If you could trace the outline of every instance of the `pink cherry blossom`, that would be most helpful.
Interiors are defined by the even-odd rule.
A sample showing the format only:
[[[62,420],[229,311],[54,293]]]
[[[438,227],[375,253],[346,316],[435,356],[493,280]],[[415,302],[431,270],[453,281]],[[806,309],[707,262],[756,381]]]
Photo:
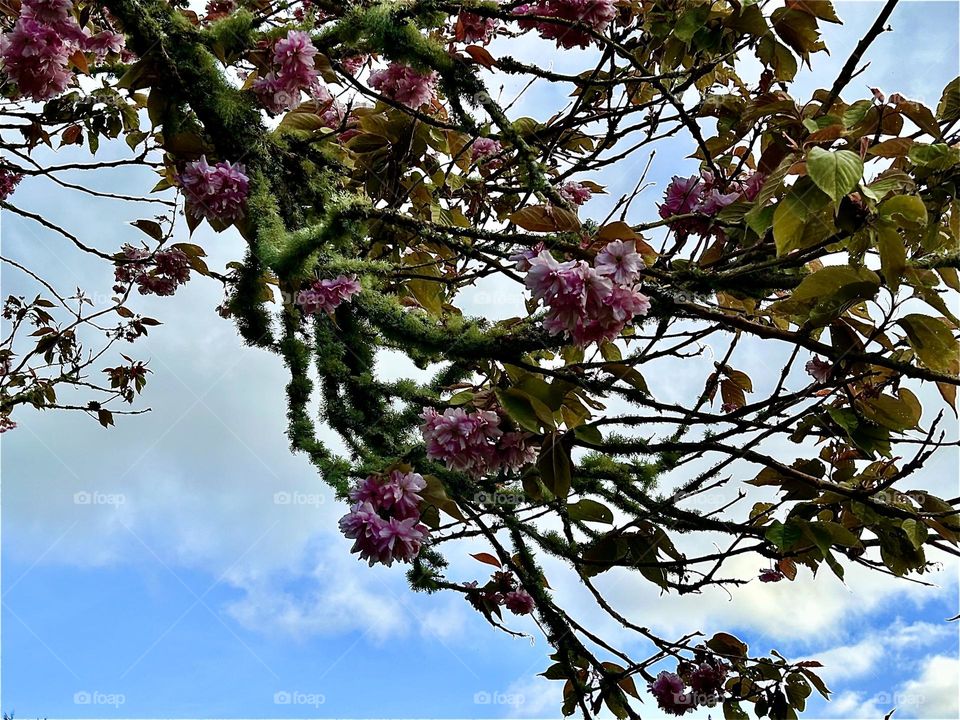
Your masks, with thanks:
[[[123,249],[123,257],[115,270],[115,292],[120,293],[126,291],[126,286],[132,283],[137,285],[139,293],[144,295],[153,294],[160,296],[169,296],[174,294],[179,286],[188,283],[190,276],[190,264],[187,255],[177,247],[158,251],[152,255],[146,249],[125,245]]]
[[[520,589],[515,591],[505,593],[503,596],[503,604],[513,613],[519,615],[531,614],[535,607],[535,600],[524,590]]]
[[[755,199],[762,187],[765,178],[762,174],[749,172],[739,179],[729,182],[725,189],[719,188],[712,172],[705,170],[700,175],[683,178],[677,176],[673,177],[665,192],[664,201],[659,208],[659,213],[662,218],[670,221],[670,226],[675,232],[686,234],[694,233],[703,234],[710,232],[710,219],[716,215],[727,206],[742,199],[748,201]],[[675,219],[676,215],[697,214],[704,217]]]
[[[514,9],[513,14],[521,18],[529,15],[548,18],[557,18],[575,23],[581,27],[541,20],[519,20],[518,25],[525,30],[536,28],[544,39],[555,40],[558,46],[568,49],[575,47],[585,48],[596,41],[583,27],[598,33],[603,32],[617,14],[615,0],[541,0],[540,2],[522,5]]]
[[[94,35],[86,37],[82,44],[84,50],[94,53],[97,57],[101,59],[111,52],[116,53],[122,52],[124,48],[125,40],[123,36],[117,33],[110,31],[103,31]]]
[[[518,470],[534,462],[538,456],[537,447],[529,442],[531,436],[527,433],[517,432],[505,432],[496,445],[496,465],[502,467],[513,470]]]
[[[689,681],[691,686],[695,692],[706,695],[714,695],[720,692],[726,679],[728,671],[728,667],[722,663],[718,662],[703,662],[696,666],[693,671],[689,674]]]
[[[682,679],[676,673],[661,671],[648,686],[649,690],[655,697],[660,708],[666,712],[679,716],[694,708],[694,703],[692,698],[684,692],[685,687]]]
[[[69,84],[73,76],[68,70],[68,62],[72,49],[53,28],[28,17],[20,17],[12,31],[0,37],[0,56],[3,62],[3,71],[17,86],[20,93],[36,101],[46,100],[62,93]]]
[[[502,151],[502,147],[500,142],[491,138],[479,137],[474,141],[471,151],[471,157],[475,162],[488,164],[488,166],[494,164],[490,161]]]
[[[11,31],[0,36],[0,56],[4,72],[16,85],[21,94],[37,101],[47,100],[63,92],[73,79],[69,66],[69,57],[76,52],[94,52],[100,59],[110,52],[120,52],[123,48],[123,36],[111,31],[103,31],[93,35],[79,25],[73,14],[74,10],[72,0],[23,0],[19,18]]]
[[[419,517],[419,507],[424,499],[418,494],[426,488],[426,482],[420,474],[414,473],[403,473],[395,470],[391,472],[387,479],[380,484],[378,498],[380,507],[391,511],[394,516],[406,519],[414,516]]]
[[[342,517],[339,522],[339,527],[344,536],[355,541],[350,551],[360,554],[361,559],[367,560],[371,566],[380,560],[379,536],[385,522],[377,513],[370,502],[362,502],[354,505],[348,514]]]
[[[500,23],[496,18],[488,18],[462,9],[459,15],[456,30],[457,39],[463,42],[488,44]]]
[[[833,365],[820,359],[819,357],[814,357],[805,364],[805,369],[808,374],[820,384],[824,384],[828,382],[832,371]]]
[[[220,162],[210,166],[204,156],[199,160],[188,164],[178,178],[187,200],[187,211],[194,217],[220,221],[231,221],[239,219],[243,215],[245,203],[249,192],[249,182],[243,165]]]
[[[659,213],[662,218],[667,219],[673,216],[692,213],[699,204],[702,198],[703,184],[699,177],[693,176],[686,179],[675,175],[666,190],[664,201],[660,206]]]
[[[716,189],[711,189],[704,197],[702,203],[697,207],[696,211],[709,216],[715,215],[721,210],[734,202],[741,196],[741,192],[722,193]]]
[[[419,522],[419,517],[412,517],[404,519],[393,517],[381,524],[376,542],[379,561],[390,567],[395,560],[409,562],[418,555],[422,544],[428,536],[428,528]]]
[[[558,193],[568,202],[576,206],[582,205],[592,198],[592,193],[589,188],[575,181],[569,181],[564,183],[557,188]]]
[[[208,0],[205,7],[206,20],[212,22],[226,17],[234,12],[237,8],[237,4],[236,0]]]
[[[628,280],[628,284],[620,284],[614,276],[619,270],[621,277],[630,277],[632,261],[626,247],[615,246],[609,255],[597,259],[599,269],[579,260],[560,263],[545,249],[527,261],[525,255],[520,258],[529,268],[524,282],[535,299],[543,302],[547,309],[544,324],[545,329],[552,334],[564,334],[579,345],[612,340],[619,336],[627,324],[637,316],[646,314],[650,306],[649,299],[632,286],[632,281]]]
[[[368,57],[367,55],[358,54],[356,55],[351,55],[341,58],[340,62],[346,72],[352,75],[356,75],[367,61]]]
[[[22,175],[6,168],[0,166],[0,201],[4,201],[8,199],[22,179]]]
[[[388,98],[413,109],[417,109],[423,105],[430,102],[434,96],[438,76],[434,70],[424,74],[407,65],[399,63],[391,63],[387,68],[375,71],[370,74],[369,81],[370,86]]]
[[[532,267],[530,262],[546,248],[543,242],[539,242],[534,246],[530,248],[525,248],[510,256],[509,260],[515,263],[517,271],[526,272]]]
[[[318,72],[315,66],[315,58],[317,51],[308,33],[291,29],[286,36],[275,43],[272,56],[272,68],[268,74],[256,80],[253,85],[253,90],[267,109],[273,113],[279,113],[297,106],[300,102],[303,91],[314,95],[318,89]]]
[[[340,519],[339,525],[344,537],[356,540],[351,550],[372,565],[378,562],[390,566],[394,561],[408,562],[417,556],[423,543],[428,539],[429,529],[420,522],[420,506],[423,499],[418,493],[427,487],[423,477],[417,473],[394,470],[385,478],[369,476],[349,494],[354,504],[348,513]]]
[[[440,414],[433,408],[427,407],[423,409],[421,431],[425,442],[428,458],[444,461],[448,468],[478,476],[501,469],[517,470],[534,461],[537,454],[536,446],[530,443],[530,434],[512,431],[505,432],[500,428],[501,416],[494,410],[468,412],[462,408],[449,408]]]
[[[309,288],[301,291],[297,296],[296,302],[305,314],[310,315],[322,312],[332,314],[342,303],[350,301],[361,290],[361,286],[356,276],[341,275],[333,279],[325,279],[314,281]]]
[[[638,278],[640,270],[643,266],[643,260],[636,250],[635,241],[614,240],[608,243],[598,255],[595,262],[595,266],[598,273],[610,277],[615,283],[622,284],[632,283]]]
[[[421,428],[426,445],[428,458],[444,461],[449,468],[478,475],[486,471],[490,465],[494,455],[494,442],[503,435],[499,427],[499,416],[494,411],[479,411],[469,414],[461,408],[449,408],[439,415],[434,408],[425,408],[422,417],[424,422]]]

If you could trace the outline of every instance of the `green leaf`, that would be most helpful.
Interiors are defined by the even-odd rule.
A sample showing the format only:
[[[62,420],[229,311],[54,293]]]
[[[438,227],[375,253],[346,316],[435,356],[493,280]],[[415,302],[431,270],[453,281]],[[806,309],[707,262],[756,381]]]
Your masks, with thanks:
[[[931,170],[946,170],[960,162],[960,150],[942,143],[928,145],[918,144],[912,145],[908,152],[909,159],[915,164]]]
[[[576,503],[569,505],[567,509],[570,518],[574,520],[599,523],[612,524],[614,519],[612,511],[604,505],[596,501],[589,499],[582,499]]]
[[[539,432],[540,428],[539,418],[532,405],[529,396],[514,388],[509,388],[505,390],[497,390],[496,394],[501,406],[505,409],[509,417],[525,429],[534,432]]]
[[[846,150],[830,151],[817,147],[812,147],[808,154],[806,163],[808,175],[818,187],[836,202],[849,193],[855,188],[863,176],[864,166],[859,156],[855,153]]]
[[[533,232],[570,232],[579,230],[580,222],[575,213],[561,207],[548,205],[526,207],[511,214],[508,219],[523,229]]]
[[[765,538],[774,544],[781,550],[789,550],[802,535],[802,529],[795,521],[790,521],[785,525],[779,521],[773,521],[766,531]]]
[[[926,541],[927,535],[927,529],[924,524],[913,519],[905,519],[901,525],[901,528],[907,536],[914,548],[918,549],[922,547]]]
[[[877,228],[877,247],[880,255],[881,271],[888,287],[894,291],[898,289],[906,268],[907,258],[906,246],[899,233],[892,225],[885,223],[880,223]]]
[[[908,195],[898,195],[885,200],[878,208],[878,213],[882,219],[899,227],[908,227],[925,225],[927,221],[927,211],[920,197]]]
[[[676,25],[674,31],[674,36],[686,43],[693,39],[693,36],[704,27],[705,21],[709,15],[711,10],[711,5],[703,5],[699,6],[694,6],[685,12]]]
[[[902,431],[915,428],[919,422],[923,410],[916,396],[908,389],[902,387],[899,391],[899,398],[895,398],[889,395],[881,394],[875,397],[868,397],[857,402],[857,407],[865,417],[879,425],[898,431]]]
[[[911,314],[896,322],[904,329],[911,347],[924,365],[934,371],[952,375],[960,374],[960,362],[957,343],[947,325],[937,318],[919,314]]]
[[[773,232],[778,256],[785,255],[792,251],[813,245],[833,233],[835,228],[817,215],[830,202],[830,197],[819,189],[812,181],[802,177],[790,190],[776,207],[773,218]]]
[[[806,277],[794,291],[790,298],[773,304],[769,309],[789,316],[799,322],[808,321],[818,327],[825,326],[841,315],[852,305],[861,301],[873,298],[879,290],[880,278],[872,271],[865,268],[855,268],[848,266],[827,266]]]
[[[721,632],[715,634],[711,639],[706,642],[707,647],[716,652],[729,657],[746,657],[748,650],[748,646],[736,637],[727,633]]]
[[[949,123],[960,119],[960,76],[947,84],[944,89],[939,103],[937,109],[937,117],[940,121]]]
[[[723,712],[724,720],[749,720],[749,715],[741,707],[739,703],[731,700],[726,700],[723,704]]]
[[[537,466],[540,472],[542,481],[555,497],[563,499],[569,495],[572,479],[572,465],[568,449],[560,442],[557,434],[553,434],[544,439],[544,444],[537,462]]]
[[[574,429],[574,434],[577,439],[595,445],[602,444],[603,438],[599,429],[594,425],[580,425]]]
[[[129,223],[135,227],[136,227],[156,241],[161,241],[164,235],[163,230],[160,224],[151,220],[140,219]]]

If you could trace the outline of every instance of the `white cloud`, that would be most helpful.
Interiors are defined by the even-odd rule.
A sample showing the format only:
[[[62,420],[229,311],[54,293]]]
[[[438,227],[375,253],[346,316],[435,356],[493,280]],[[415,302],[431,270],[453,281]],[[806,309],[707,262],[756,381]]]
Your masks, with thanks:
[[[877,638],[863,640],[853,645],[839,646],[804,659],[817,660],[823,664],[823,668],[818,669],[818,674],[830,685],[839,681],[863,676],[872,671],[877,663],[884,656],[884,647]]]
[[[868,718],[872,720],[877,720],[883,717],[888,711],[878,706],[876,697],[867,699],[863,693],[851,691],[846,691],[833,697],[826,709],[826,713],[831,717],[844,718]]]
[[[911,717],[941,720],[960,718],[960,678],[960,660],[956,657],[937,655],[926,660],[918,677],[903,684],[893,701],[901,707],[899,713]]]

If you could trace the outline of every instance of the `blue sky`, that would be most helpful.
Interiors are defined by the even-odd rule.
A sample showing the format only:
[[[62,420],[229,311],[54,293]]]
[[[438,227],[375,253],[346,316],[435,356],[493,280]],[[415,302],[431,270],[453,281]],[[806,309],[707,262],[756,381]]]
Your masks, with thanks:
[[[138,307],[166,322],[131,350],[151,361],[147,416],[125,419],[108,432],[83,416],[22,413],[19,428],[2,439],[2,663],[0,707],[21,717],[558,717],[557,685],[533,677],[545,667],[549,649],[529,622],[514,625],[536,639],[514,639],[491,629],[457,597],[415,595],[406,588],[401,569],[367,568],[350,554],[334,523],[343,512],[302,457],[290,455],[284,434],[283,370],[277,358],[241,346],[233,327],[212,312],[222,299],[214,285],[195,279],[173,299],[137,298]],[[748,585],[730,600],[723,593],[697,598],[662,598],[633,577],[603,576],[609,595],[645,624],[678,634],[694,628],[736,631],[760,653],[775,647],[788,656],[831,659],[827,678],[837,695],[830,708],[814,702],[809,717],[880,717],[893,701],[901,707],[897,717],[956,717],[957,628],[942,621],[958,613],[957,567],[947,563],[932,589],[854,572],[848,589],[830,575],[777,586]],[[903,2],[870,53],[873,64],[844,97],[868,96],[871,84],[935,105],[944,84],[958,74],[958,5],[951,2]],[[20,205],[59,221],[108,248],[138,239],[124,221],[149,216],[150,207],[110,206],[52,192],[43,182],[27,179],[15,195]],[[75,256],[57,238],[7,213],[0,228],[4,253],[45,271],[58,284],[109,293],[110,269]],[[838,3],[845,28],[827,28],[832,57],[819,56],[795,95],[829,83],[880,5],[874,2]],[[693,171],[687,143],[662,145],[650,178],[659,184],[641,197],[637,214],[650,214],[668,177]],[[923,483],[956,496],[958,461],[948,455],[924,472]],[[677,393],[703,382],[701,365],[648,379],[658,392]],[[216,267],[240,255],[239,238],[198,232]],[[631,188],[646,157],[599,178],[615,197]],[[99,180],[104,189],[153,186],[148,173],[124,170]],[[560,99],[546,92],[530,94],[518,104],[517,113],[546,116]],[[476,309],[508,313],[519,298],[501,298],[494,287]],[[465,554],[452,560],[452,576],[467,580],[484,572]],[[743,368],[760,379],[770,359],[748,346]],[[591,612],[575,584],[555,583],[574,609]],[[394,356],[381,369],[390,376],[412,372],[409,365]],[[22,288],[21,279],[4,271],[4,295]],[[602,218],[608,200],[600,196],[586,212]],[[569,54],[555,57],[557,68],[583,62]]]

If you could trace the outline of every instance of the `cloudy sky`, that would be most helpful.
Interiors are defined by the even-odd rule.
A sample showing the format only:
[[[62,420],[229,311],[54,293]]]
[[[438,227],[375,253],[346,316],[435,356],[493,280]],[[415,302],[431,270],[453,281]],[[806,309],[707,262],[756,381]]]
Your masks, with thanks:
[[[512,638],[491,629],[458,597],[421,596],[407,590],[401,569],[368,568],[351,556],[335,525],[345,508],[333,500],[304,458],[290,454],[284,433],[284,370],[277,357],[242,346],[231,324],[212,311],[221,300],[219,287],[196,279],[173,298],[137,298],[135,306],[165,322],[132,349],[154,369],[144,400],[153,411],[106,430],[81,415],[19,413],[19,428],[2,438],[2,709],[22,717],[556,717],[559,686],[537,677],[550,651],[528,623],[513,624],[535,639]],[[668,635],[695,629],[736,631],[761,655],[775,647],[789,657],[818,658],[836,697],[831,705],[813,701],[810,717],[878,717],[897,704],[899,717],[957,718],[958,641],[956,627],[943,621],[958,613],[957,566],[946,562],[931,588],[851,571],[846,587],[829,574],[774,586],[751,583],[735,593],[664,599],[633,575],[604,574],[600,587],[632,618]],[[895,32],[881,37],[871,49],[872,64],[844,96],[868,96],[872,85],[935,105],[944,84],[958,74],[958,5],[953,2],[903,2],[891,19]],[[17,205],[48,216],[104,249],[138,240],[126,221],[150,216],[150,207],[109,206],[53,191],[44,181],[25,180],[16,194]],[[56,285],[109,294],[110,268],[77,257],[59,238],[7,213],[0,226],[3,253],[43,272]],[[832,57],[820,56],[800,82],[796,97],[828,84],[881,5],[874,2],[838,3],[846,27],[826,29]],[[650,215],[669,176],[692,172],[688,145],[675,144],[660,149],[650,179],[658,184],[637,203],[635,221]],[[953,497],[957,486],[957,459],[947,454],[926,470],[921,483]],[[216,268],[241,254],[241,240],[200,230],[198,237]],[[662,393],[702,388],[702,366],[647,380]],[[84,180],[106,190],[152,187],[150,174],[138,169]],[[474,311],[507,316],[522,306],[519,296],[500,296],[495,289],[474,297]],[[614,198],[633,187],[645,157],[598,178]],[[580,68],[585,60],[528,43],[522,51],[560,69]],[[559,98],[534,92],[518,102],[516,113],[547,117]],[[557,581],[556,591],[588,617],[593,612],[576,583]],[[467,580],[483,574],[465,554],[452,558],[451,577]],[[742,361],[758,383],[769,360],[756,350]],[[388,357],[381,370],[392,377],[414,372],[401,357]],[[28,290],[21,278],[4,268],[4,295]],[[610,201],[600,195],[582,214],[603,217]],[[756,567],[736,567],[749,577]]]

